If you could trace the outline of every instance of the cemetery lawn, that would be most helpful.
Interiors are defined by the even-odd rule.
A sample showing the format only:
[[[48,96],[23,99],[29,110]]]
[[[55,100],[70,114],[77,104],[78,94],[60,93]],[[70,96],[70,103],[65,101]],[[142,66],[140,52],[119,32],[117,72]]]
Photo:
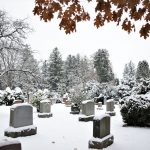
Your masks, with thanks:
[[[34,119],[33,121],[35,126],[37,126],[37,134],[32,136],[15,138],[20,141],[22,145],[22,150],[88,150],[88,141],[92,138],[93,130],[93,125],[92,121],[88,122],[78,122],[79,115],[70,114],[71,107],[67,107],[63,104],[53,104],[52,109],[53,117],[49,118],[38,118],[36,111],[34,109]],[[114,136],[114,144],[105,149],[110,150],[150,150],[150,128],[130,127],[122,127],[123,123],[120,113],[119,107],[115,105],[116,116],[111,117],[111,132]],[[4,130],[9,127],[9,106],[0,106],[0,139],[11,139],[4,136]],[[97,110],[97,105],[95,109],[96,113],[96,116],[105,113],[105,104],[102,110]]]

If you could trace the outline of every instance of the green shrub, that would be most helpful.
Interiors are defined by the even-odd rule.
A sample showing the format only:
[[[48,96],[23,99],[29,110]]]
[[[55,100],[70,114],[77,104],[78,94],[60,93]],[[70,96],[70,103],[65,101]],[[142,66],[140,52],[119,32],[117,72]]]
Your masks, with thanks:
[[[121,109],[121,113],[124,123],[125,123],[130,126],[150,126],[150,100],[146,99],[148,98],[144,98],[141,96],[136,96],[132,97],[129,97],[122,106]]]

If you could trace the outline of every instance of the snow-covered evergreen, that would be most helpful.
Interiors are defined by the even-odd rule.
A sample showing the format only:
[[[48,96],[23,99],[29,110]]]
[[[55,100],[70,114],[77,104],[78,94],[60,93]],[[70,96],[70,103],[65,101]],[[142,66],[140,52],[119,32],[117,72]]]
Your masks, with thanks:
[[[146,60],[142,60],[144,61],[139,61],[137,68],[136,75],[136,79],[137,81],[141,79],[141,78],[146,79],[148,79],[150,76],[149,64],[148,63]]]
[[[97,74],[99,83],[100,82],[108,82],[113,80],[114,79],[114,75],[111,64],[109,58],[109,54],[107,50],[105,49],[100,49],[95,53],[94,58],[94,69],[95,67]]]
[[[61,83],[62,83],[63,73],[63,63],[60,52],[59,52],[58,48],[54,48],[51,54],[50,55],[49,60],[48,64],[49,62],[48,73],[48,77],[49,89],[51,90],[58,91]]]

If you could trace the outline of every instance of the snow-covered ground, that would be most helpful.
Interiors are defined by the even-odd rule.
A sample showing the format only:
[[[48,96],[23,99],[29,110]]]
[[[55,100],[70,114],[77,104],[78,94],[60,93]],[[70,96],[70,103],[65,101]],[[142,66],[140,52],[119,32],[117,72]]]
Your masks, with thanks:
[[[37,134],[32,136],[15,138],[22,142],[22,150],[88,150],[88,141],[92,138],[93,126],[93,122],[79,122],[78,119],[79,115],[74,115],[70,114],[70,107],[67,107],[63,104],[53,104],[52,109],[53,117],[49,118],[38,118],[36,112],[34,112],[34,123],[37,127]],[[105,149],[109,150],[150,150],[150,128],[128,127],[122,127],[123,123],[120,114],[118,105],[115,109],[117,114],[111,118],[111,132],[114,136],[114,144]],[[0,138],[10,138],[4,136],[4,131],[9,125],[9,106],[0,106]],[[96,115],[100,115],[105,113],[105,105],[103,110],[97,110],[97,105],[95,109],[96,111]]]

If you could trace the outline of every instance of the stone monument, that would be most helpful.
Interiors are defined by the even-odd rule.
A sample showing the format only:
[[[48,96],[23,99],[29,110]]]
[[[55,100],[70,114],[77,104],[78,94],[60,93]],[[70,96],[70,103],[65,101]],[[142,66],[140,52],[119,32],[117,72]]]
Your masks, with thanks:
[[[115,104],[114,100],[112,99],[108,100],[106,102],[106,114],[109,114],[111,116],[115,116],[116,114],[114,110],[115,108],[114,104]]]
[[[51,104],[50,100],[47,99],[45,100],[40,101],[40,113],[38,113],[38,117],[41,118],[47,118],[52,117],[51,108]]]
[[[94,117],[93,122],[93,137],[90,141],[89,139],[89,148],[100,149],[106,148],[107,147],[113,143],[114,141],[114,137],[111,133],[110,135],[110,116],[106,114],[104,115],[103,115],[99,117]]]
[[[21,150],[21,144],[18,140],[14,140],[2,139],[4,140],[0,140],[0,150]]]
[[[79,117],[79,121],[92,121],[95,113],[95,104],[93,100],[85,100],[87,101],[83,101],[81,106],[82,112],[81,110],[82,115]]]
[[[37,133],[37,126],[36,128],[33,124],[33,107],[29,104],[21,103],[23,104],[16,104],[12,105],[12,107],[10,109],[10,124],[9,122],[10,127],[5,130],[4,135],[10,137],[17,138],[15,137],[26,136],[33,135]]]

